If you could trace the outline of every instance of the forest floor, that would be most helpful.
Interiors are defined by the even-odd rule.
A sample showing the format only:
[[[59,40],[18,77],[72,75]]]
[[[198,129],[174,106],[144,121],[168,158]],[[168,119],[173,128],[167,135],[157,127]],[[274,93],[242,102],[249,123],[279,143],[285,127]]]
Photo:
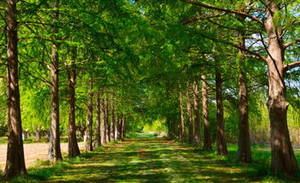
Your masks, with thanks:
[[[161,138],[137,137],[121,141],[115,142],[96,149],[94,152],[84,153],[79,157],[74,159],[68,159],[61,163],[50,166],[41,164],[39,168],[29,169],[29,177],[16,179],[15,182],[38,182],[59,183],[68,182],[72,183],[79,182],[101,182],[105,183],[126,182],[156,182],[160,183],[171,182],[224,182],[228,183],[237,182],[299,182],[299,180],[286,180],[288,179],[269,176],[267,159],[271,156],[268,149],[260,147],[254,147],[253,157],[257,159],[254,163],[247,165],[235,162],[236,150],[235,146],[229,146],[230,156],[226,158],[216,155],[213,151],[209,152],[196,149],[190,146]]]

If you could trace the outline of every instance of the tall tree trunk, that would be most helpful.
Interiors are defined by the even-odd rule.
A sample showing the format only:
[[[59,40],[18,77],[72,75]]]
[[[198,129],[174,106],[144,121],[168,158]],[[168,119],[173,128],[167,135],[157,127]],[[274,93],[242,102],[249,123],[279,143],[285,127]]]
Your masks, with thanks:
[[[120,133],[121,135],[120,134],[122,141],[124,139],[125,135],[125,119],[124,114],[121,119],[120,128]]]
[[[122,125],[122,115],[119,115],[118,118],[118,139],[122,139],[122,131],[121,133]]]
[[[76,122],[75,124],[76,119],[75,115],[76,105],[75,89],[76,85],[76,69],[74,66],[74,59],[76,58],[73,58],[71,68],[70,68],[66,71],[68,72],[69,88],[69,115],[68,134],[68,153],[69,157],[75,157],[80,155],[80,151],[79,149],[77,140],[76,135]]]
[[[90,80],[90,84],[89,82],[90,87],[89,89],[88,106],[87,123],[86,138],[86,142],[85,147],[86,151],[93,151],[92,136],[93,130],[92,132],[93,116],[93,79],[91,76]]]
[[[267,58],[268,70],[268,81],[269,85],[268,96],[268,106],[270,122],[271,130],[271,142],[272,156],[271,163],[272,171],[276,173],[280,173],[284,172],[290,174],[298,171],[298,167],[297,163],[291,143],[289,133],[287,122],[287,115],[288,103],[285,98],[284,67],[284,50],[282,38],[283,33],[281,28],[277,26],[274,22],[273,17],[279,10],[278,6],[276,5],[274,1],[267,1],[268,9],[268,17],[265,24],[265,28],[267,32],[268,36],[268,41],[269,45],[268,47],[269,57]]]
[[[179,132],[179,138],[182,139],[183,139],[184,135],[185,131],[184,133],[185,128],[184,121],[184,110],[183,101],[182,94],[180,91],[179,95],[180,109],[180,117]]]
[[[222,77],[220,72],[217,67],[216,70],[216,93],[217,111],[216,117],[217,123],[217,150],[218,154],[222,155],[226,155],[228,154],[226,141],[225,140],[224,119],[223,99],[223,95],[222,82],[223,84]]]
[[[209,115],[208,104],[208,86],[206,82],[206,78],[205,75],[202,75],[202,112],[204,127],[204,139],[203,141],[204,145],[204,149],[207,150],[211,150],[212,148],[211,142],[210,129],[210,124],[208,116]]]
[[[105,115],[106,131],[106,136],[107,140],[105,141],[110,142],[111,140],[110,138],[111,134],[110,130],[109,117],[109,100],[107,95],[106,94],[105,103]]]
[[[112,123],[111,122],[112,126],[112,140],[116,140],[115,131],[116,133],[115,129],[116,125],[115,120],[115,111],[113,101],[111,104],[111,109],[112,113],[111,117]]]
[[[106,113],[105,100],[103,97],[100,104],[101,112],[101,117],[102,115],[101,121],[102,125],[101,132],[102,130],[101,136],[102,142],[101,140],[102,144],[108,143],[107,142],[107,132],[106,128],[107,130],[106,119]]]
[[[199,94],[198,83],[196,80],[193,85],[193,90],[194,106],[194,131],[195,129],[194,134],[194,142],[196,145],[200,145],[200,126],[199,109]]]
[[[193,118],[192,111],[192,107],[189,94],[189,87],[188,85],[186,96],[187,109],[188,115],[188,123],[189,127],[188,134],[188,140],[191,144],[193,141],[194,131]]]
[[[248,100],[247,83],[245,76],[243,72],[241,72],[239,76],[239,137],[238,146],[238,159],[240,162],[247,163],[251,162],[251,152],[250,135],[249,131],[248,112]]]
[[[8,91],[8,133],[9,131],[7,150],[7,156],[5,170],[5,178],[9,179],[15,176],[19,175],[23,175],[27,173],[25,165],[23,144],[22,133],[22,126],[20,104],[19,77],[18,74],[18,46],[17,23],[17,7],[16,9],[17,0],[7,0],[6,18],[7,26],[7,69]]]
[[[244,71],[244,58],[245,52],[243,51],[246,47],[245,42],[245,32],[241,31],[240,36],[240,43],[239,43],[241,48],[245,48],[239,50],[240,58],[240,64],[239,85],[239,92],[238,96],[239,100],[239,129],[238,150],[238,160],[243,163],[250,163],[252,158],[251,157],[251,151],[250,134],[249,130],[248,111],[248,100],[247,81],[246,74]],[[244,17],[241,17],[240,20],[241,23],[244,23],[245,20]]]
[[[59,63],[58,48],[58,44],[54,43],[52,46],[51,63],[49,69],[50,69],[51,77],[51,122],[50,127],[49,148],[49,153],[48,151],[50,161],[55,161],[62,160],[62,156],[61,152],[60,143],[59,114]],[[54,20],[58,21],[59,16],[59,12],[57,9],[54,16]],[[54,5],[58,10],[59,4],[59,0],[56,0]],[[56,27],[53,31],[57,34],[58,30]]]
[[[124,139],[126,135],[126,118],[124,115],[122,122],[122,139]]]
[[[101,146],[101,111],[100,96],[100,92],[97,92],[97,97],[96,95],[97,99],[96,98],[97,104],[96,103],[97,108],[97,112],[96,125],[96,130],[95,134],[96,138],[95,146],[97,147]]]

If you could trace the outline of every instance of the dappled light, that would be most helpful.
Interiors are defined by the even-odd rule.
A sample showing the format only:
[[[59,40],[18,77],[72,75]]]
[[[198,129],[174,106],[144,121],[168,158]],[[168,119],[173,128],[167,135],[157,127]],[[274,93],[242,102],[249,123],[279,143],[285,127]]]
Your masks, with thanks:
[[[107,182],[157,182],[161,183],[174,182],[300,182],[300,71],[300,0],[113,0],[2,0],[0,6],[0,182]]]

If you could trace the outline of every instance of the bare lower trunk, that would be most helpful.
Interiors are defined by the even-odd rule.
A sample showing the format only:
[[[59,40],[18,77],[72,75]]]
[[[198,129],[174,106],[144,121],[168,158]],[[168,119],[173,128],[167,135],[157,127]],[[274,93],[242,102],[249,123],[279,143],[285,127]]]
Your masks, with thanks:
[[[112,108],[111,109],[112,113],[111,117],[112,123],[112,140],[116,140],[116,138],[115,133],[116,133],[115,129],[116,125],[115,120],[115,111],[113,103],[112,104]]]
[[[76,119],[75,115],[76,105],[75,91],[76,79],[76,67],[75,69],[73,64],[67,71],[68,72],[69,88],[69,115],[68,134],[68,153],[69,157],[75,157],[80,155],[80,151],[79,149],[77,140],[76,135],[76,125],[75,121]]]
[[[180,109],[180,117],[179,132],[179,138],[182,139],[183,139],[184,135],[184,127],[185,129],[184,120],[184,108],[183,103],[182,94],[181,92],[179,93],[180,97],[179,95]]]
[[[249,131],[248,112],[248,96],[246,79],[244,73],[240,73],[239,80],[239,132],[238,151],[238,160],[243,163],[247,163],[251,162],[251,151],[250,136]]]
[[[60,125],[59,118],[59,65],[58,48],[58,44],[54,43],[52,46],[51,62],[50,66],[51,80],[51,122],[50,127],[49,148],[49,160],[51,161],[55,161],[62,160],[62,157],[60,145],[60,134],[59,123]],[[58,9],[57,9],[54,14],[54,20],[58,21],[59,16],[59,12]],[[55,0],[55,8],[59,7],[59,0]],[[59,32],[58,31],[57,27],[55,27],[54,32],[55,33]]]
[[[196,145],[200,145],[200,126],[199,109],[199,95],[198,82],[195,81],[193,86],[193,90],[194,106],[194,140],[193,140]]]
[[[285,98],[284,68],[284,51],[282,38],[283,32],[282,28],[277,25],[273,20],[273,16],[276,15],[279,9],[275,1],[267,1],[268,9],[268,17],[265,24],[265,28],[268,35],[268,47],[269,57],[267,58],[268,68],[268,81],[269,85],[268,98],[268,106],[270,122],[271,132],[271,142],[272,156],[271,163],[272,171],[276,173],[285,173],[290,174],[294,173],[298,171],[298,167],[291,143],[289,133],[287,122],[287,115],[288,103]]]
[[[188,140],[191,144],[193,142],[194,130],[193,120],[192,113],[192,107],[189,94],[189,88],[187,88],[186,99],[187,106],[188,118],[188,123],[189,127],[188,130],[189,128],[188,133]]]
[[[109,105],[108,96],[106,96],[105,101],[105,116],[106,132],[106,141],[109,142],[110,142],[110,131],[109,116]]]
[[[122,139],[122,131],[121,133],[122,125],[122,117],[120,116],[122,116],[121,114],[118,118],[118,139]]]
[[[102,144],[103,144],[107,143],[107,139],[106,136],[107,132],[106,128],[107,130],[106,121],[106,112],[105,105],[105,101],[104,97],[101,101],[103,102],[100,103],[101,113],[101,117],[102,115],[101,122],[102,125],[101,128],[102,126],[101,131],[102,131],[101,136],[102,137],[101,140]]]
[[[207,85],[205,76],[203,74],[202,78],[203,82],[202,83],[202,112],[204,127],[204,139],[203,141],[204,145],[204,149],[209,150],[211,150],[212,149],[210,133],[210,124],[208,116],[209,115],[208,104],[208,87]]]
[[[120,128],[121,139],[124,139],[125,135],[125,119],[124,115],[121,119],[121,123]]]
[[[97,97],[96,95],[97,99],[96,98],[97,102],[97,105],[96,103],[97,109],[96,125],[95,139],[96,137],[95,146],[97,147],[101,146],[101,112],[100,97],[100,92],[97,92]]]
[[[222,79],[220,71],[219,72],[217,68],[216,70],[216,93],[217,111],[216,117],[217,123],[217,150],[218,154],[222,155],[226,155],[228,154],[227,147],[225,139],[224,120],[223,98],[222,81],[223,83]]]
[[[55,161],[62,160],[61,150],[60,145],[60,139],[59,118],[59,67],[58,60],[57,45],[53,45],[52,50],[52,62],[50,67],[51,77],[51,123],[50,128],[49,149],[49,160],[51,161]]]
[[[90,78],[90,88],[88,100],[88,106],[87,123],[86,138],[86,142],[85,147],[86,151],[93,151],[92,137],[92,133],[93,115],[93,84],[93,80],[94,79]]]
[[[9,137],[8,135],[7,156],[5,170],[4,174],[6,179],[12,178],[18,175],[23,175],[27,173],[25,165],[23,144],[22,133],[22,126],[20,104],[19,79],[18,76],[18,53],[17,20],[16,21],[17,13],[17,7],[16,9],[17,0],[7,0],[6,23],[7,21],[7,70],[8,78],[7,76],[8,84],[8,129]]]

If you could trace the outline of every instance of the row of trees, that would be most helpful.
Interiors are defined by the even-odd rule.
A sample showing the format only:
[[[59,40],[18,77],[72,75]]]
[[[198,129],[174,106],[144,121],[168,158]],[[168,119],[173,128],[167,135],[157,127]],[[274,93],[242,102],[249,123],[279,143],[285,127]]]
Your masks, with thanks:
[[[8,87],[7,95],[8,103],[8,114],[7,118],[8,138],[7,160],[4,174],[7,180],[17,175],[26,175],[22,134],[23,134],[22,119],[31,119],[26,125],[37,129],[49,129],[49,160],[54,161],[62,160],[60,145],[61,134],[67,134],[69,143],[69,156],[74,157],[80,154],[77,141],[76,131],[80,127],[84,128],[85,136],[85,150],[90,151],[96,146],[124,137],[125,129],[125,122],[130,110],[125,106],[127,100],[125,90],[118,89],[120,85],[115,84],[116,76],[112,77],[116,63],[110,61],[117,58],[121,61],[125,57],[116,51],[127,48],[121,47],[115,42],[121,38],[112,36],[123,33],[116,28],[122,24],[113,25],[109,21],[113,14],[120,13],[126,13],[121,8],[125,2],[102,2],[84,1],[80,2],[66,1],[29,1],[7,0],[5,4],[1,2],[1,16],[6,18],[1,20],[1,26],[6,29],[1,38],[1,51],[7,50],[7,56],[1,52],[1,59],[6,62],[3,66],[7,73],[7,77],[4,81]],[[65,123],[65,130],[61,133],[62,121],[68,118],[68,123]],[[111,6],[116,8],[109,12]],[[94,110],[97,114],[94,118]],[[82,120],[80,124],[77,120]],[[60,116],[61,112],[64,116]]]
[[[298,89],[299,43],[299,1],[281,0],[241,0],[233,2],[229,0],[221,1],[180,0],[154,1],[150,0],[136,1],[129,0],[111,1],[96,1],[88,0],[64,1],[8,0],[0,5],[1,15],[0,24],[4,31],[1,35],[1,60],[6,61],[2,66],[3,79],[1,100],[8,98],[8,110],[7,125],[9,129],[8,158],[5,173],[7,178],[26,173],[23,151],[22,130],[22,119],[27,130],[42,129],[50,130],[49,157],[53,161],[62,159],[59,147],[61,134],[69,134],[70,156],[79,154],[76,145],[76,129],[86,133],[86,150],[92,149],[92,136],[95,135],[96,145],[105,140],[114,137],[113,129],[122,127],[126,118],[126,129],[132,130],[158,119],[165,120],[170,136],[184,140],[211,150],[212,143],[216,141],[218,154],[228,155],[226,144],[230,136],[239,136],[239,160],[247,163],[251,161],[250,140],[251,135],[259,135],[249,130],[253,127],[262,128],[250,122],[266,124],[264,113],[256,108],[267,100],[268,115],[271,123],[270,132],[272,151],[271,167],[274,172],[284,172],[290,174],[298,170],[287,124],[287,98],[295,110],[299,109]],[[0,110],[1,117],[6,115],[6,110]],[[7,97],[5,93],[4,85],[8,86]]]

